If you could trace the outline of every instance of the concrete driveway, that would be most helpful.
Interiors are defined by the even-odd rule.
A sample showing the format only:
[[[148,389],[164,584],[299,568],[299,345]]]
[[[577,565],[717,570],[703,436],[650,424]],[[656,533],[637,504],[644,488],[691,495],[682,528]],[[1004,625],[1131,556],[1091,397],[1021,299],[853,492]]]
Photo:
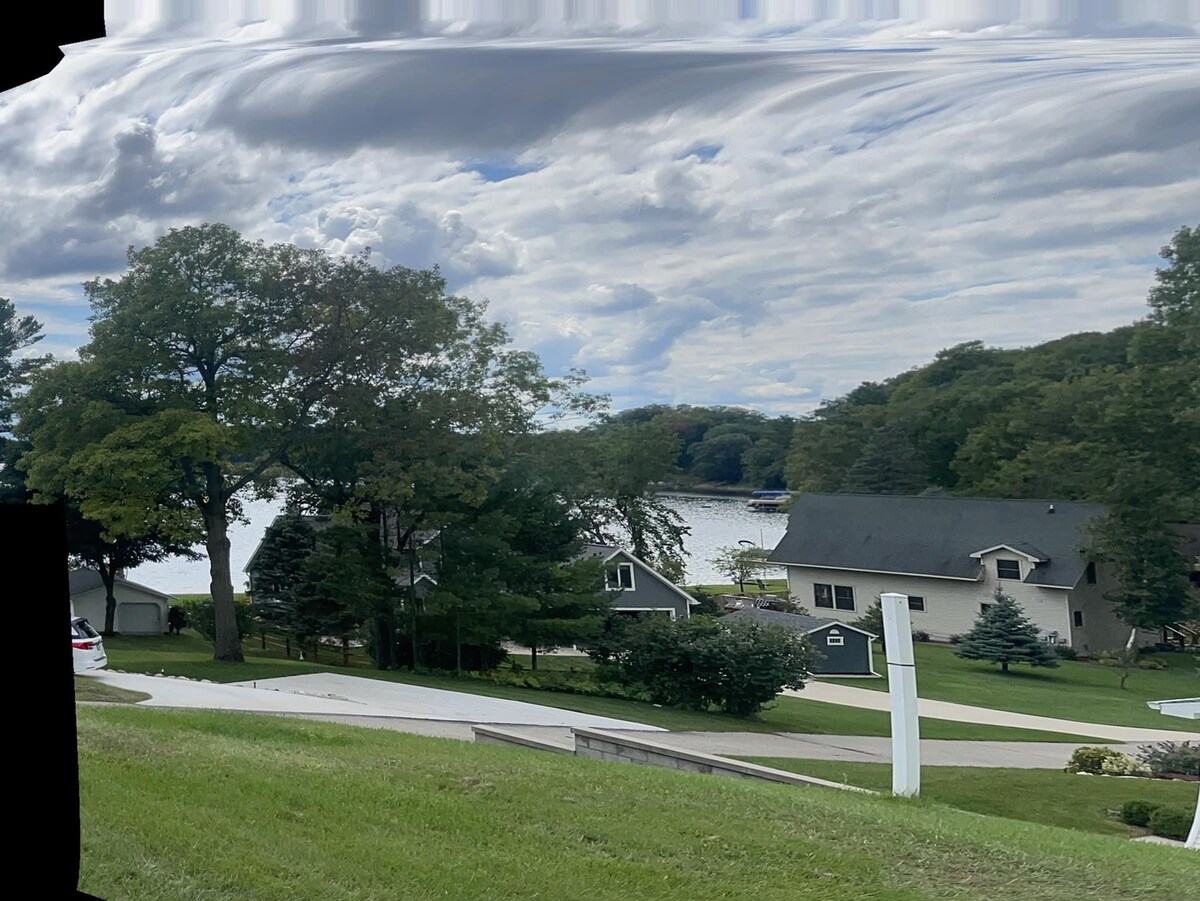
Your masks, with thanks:
[[[374,718],[476,724],[584,727],[646,731],[666,731],[649,725],[517,701],[338,674],[312,674],[241,683],[215,683],[98,670],[85,676],[102,683],[151,695],[141,706],[217,710],[354,719]]]

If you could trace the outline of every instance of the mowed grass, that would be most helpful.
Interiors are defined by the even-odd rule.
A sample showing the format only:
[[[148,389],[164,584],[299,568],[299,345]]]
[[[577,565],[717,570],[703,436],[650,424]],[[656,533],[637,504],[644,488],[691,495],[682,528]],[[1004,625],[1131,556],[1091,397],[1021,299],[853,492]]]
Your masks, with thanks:
[[[82,890],[100,897],[168,901],[262,901],[299,898],[487,901],[628,901],[821,898],[825,901],[1018,898],[1028,901],[1200,900],[1200,886],[1191,852],[971,814],[935,805],[691,774],[449,740],[267,717],[115,707],[82,709],[79,720],[82,815]]]
[[[245,663],[214,662],[210,643],[187,629],[179,636],[129,637],[116,636],[106,640],[110,668],[140,673],[161,673],[228,682],[260,680],[309,673],[339,673],[504,698],[658,726],[675,731],[737,731],[886,736],[891,732],[888,712],[862,709],[783,696],[759,715],[745,719],[722,714],[671,709],[628,700],[594,697],[504,685],[478,678],[376,670],[356,656],[350,669],[286,657],[273,648],[262,650],[257,639],[249,639],[244,643]],[[965,740],[1056,741],[1096,744],[1096,740],[1062,734],[929,719],[922,719],[922,737]],[[542,658],[538,665],[554,659],[553,667],[560,667],[570,658]],[[340,654],[330,651],[324,660],[340,660]]]
[[[1123,691],[1119,686],[1119,671],[1090,662],[1064,661],[1055,669],[1035,669],[1017,666],[1004,675],[997,665],[955,657],[952,646],[918,643],[914,646],[919,697],[1085,722],[1200,732],[1200,722],[1168,717],[1146,707],[1146,701],[1200,696],[1200,658],[1180,652],[1156,655],[1170,667],[1165,670],[1136,670],[1131,674]],[[854,687],[886,691],[888,682],[884,679],[835,680]],[[886,671],[881,654],[876,669]]]
[[[74,680],[76,701],[132,704],[146,700],[151,696],[142,692],[128,690],[104,684],[92,678],[76,676]]]
[[[1147,831],[1127,826],[1111,815],[1126,801],[1137,799],[1194,809],[1200,785],[1194,782],[1076,775],[1054,770],[1001,768],[923,767],[921,773],[921,800],[939,803],[966,811],[1103,834],[1126,836],[1143,834]],[[776,768],[886,792],[891,790],[891,764],[774,758],[745,757],[739,758]]]

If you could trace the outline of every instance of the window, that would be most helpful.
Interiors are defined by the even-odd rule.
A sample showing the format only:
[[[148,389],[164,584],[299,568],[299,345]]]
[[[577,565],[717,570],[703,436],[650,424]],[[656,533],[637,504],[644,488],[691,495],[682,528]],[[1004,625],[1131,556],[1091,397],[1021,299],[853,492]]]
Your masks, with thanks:
[[[609,570],[607,578],[607,588],[610,590],[630,590],[634,589],[633,565],[629,563],[620,563],[613,569]]]
[[[834,606],[839,610],[844,610],[851,611],[855,610],[854,592],[852,587],[846,586],[834,586]]]
[[[1081,611],[1073,611],[1073,622],[1075,627],[1083,627],[1083,616]]]
[[[1021,580],[1020,562],[1016,560],[1004,559],[997,559],[996,563],[997,575],[998,579],[1013,580]]]
[[[1089,562],[1086,569],[1086,582],[1089,584],[1096,584],[1097,579],[1096,572],[1096,567],[1094,562]]]
[[[833,592],[833,587],[828,584],[814,584],[814,602],[816,607],[821,608],[828,608],[832,609],[834,607]]]
[[[911,611],[925,611],[925,599],[921,596],[910,596],[908,598],[908,606]]]
[[[844,636],[841,635],[829,634],[826,639],[827,646],[844,646]]]

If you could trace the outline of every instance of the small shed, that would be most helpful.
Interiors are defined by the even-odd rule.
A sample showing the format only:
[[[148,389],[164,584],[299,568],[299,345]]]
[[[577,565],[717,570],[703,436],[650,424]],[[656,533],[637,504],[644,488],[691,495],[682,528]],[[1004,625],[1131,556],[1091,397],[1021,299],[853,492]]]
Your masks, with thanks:
[[[787,613],[759,608],[744,608],[723,616],[722,620],[748,619],[767,624],[784,626],[806,635],[821,657],[814,665],[814,674],[829,676],[878,676],[873,667],[873,642],[877,636],[859,628],[834,619]]]
[[[117,577],[114,584],[114,596],[116,600],[114,628],[117,633],[129,635],[158,635],[167,632],[167,611],[173,597],[154,589]],[[99,572],[93,569],[77,569],[68,574],[73,615],[84,617],[98,630],[102,630],[105,624],[106,592]]]

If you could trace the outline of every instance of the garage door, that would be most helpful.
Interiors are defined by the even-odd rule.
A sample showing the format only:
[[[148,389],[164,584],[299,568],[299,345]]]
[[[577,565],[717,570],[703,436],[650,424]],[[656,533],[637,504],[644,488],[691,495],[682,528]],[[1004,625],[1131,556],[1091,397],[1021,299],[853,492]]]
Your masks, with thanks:
[[[118,632],[129,634],[161,634],[162,630],[161,619],[161,606],[151,603],[126,603],[119,604],[116,627]]]

